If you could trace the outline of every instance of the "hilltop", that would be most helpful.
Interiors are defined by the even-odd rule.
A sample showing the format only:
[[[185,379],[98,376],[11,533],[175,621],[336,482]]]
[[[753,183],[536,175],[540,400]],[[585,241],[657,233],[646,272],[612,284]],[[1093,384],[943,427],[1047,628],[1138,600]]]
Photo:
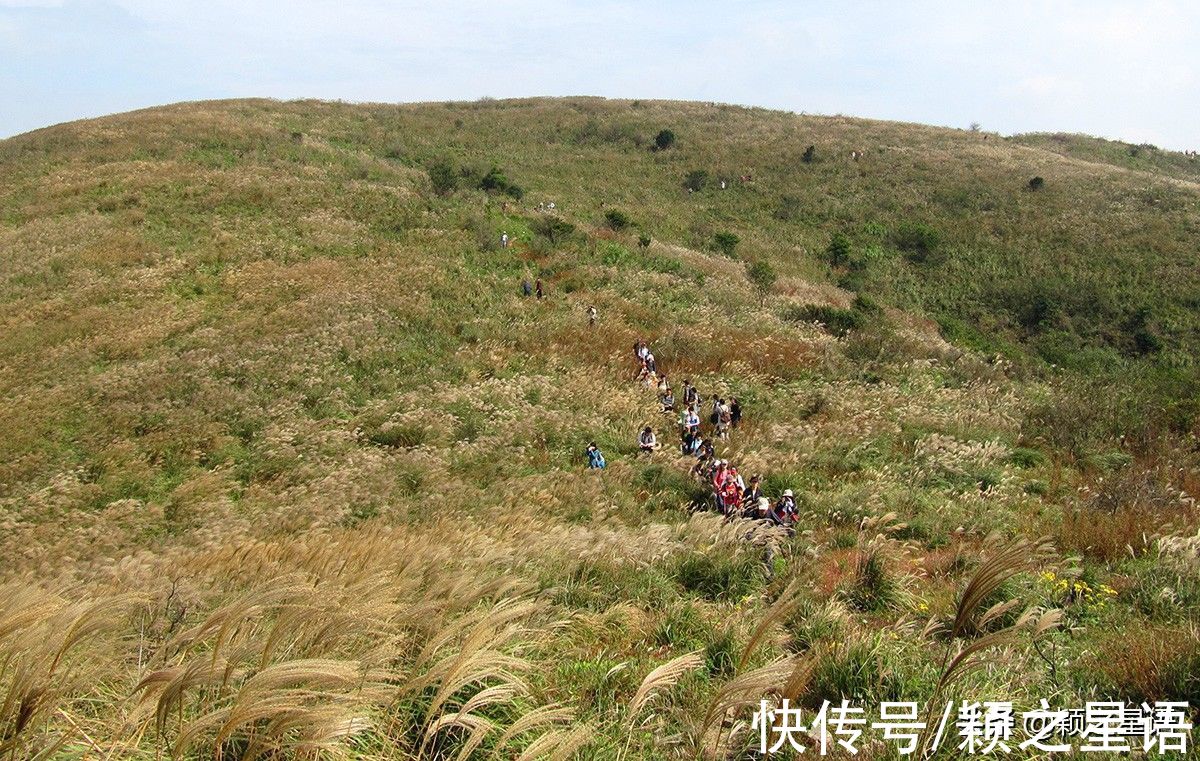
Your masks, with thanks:
[[[1196,158],[1070,136],[1016,136],[706,104],[573,98],[393,106],[254,100],[180,104],[47,128],[0,142],[0,553],[0,664],[0,693],[0,749],[26,755],[56,744],[150,758],[163,746],[193,752],[331,748],[373,757],[549,750],[598,758],[719,757],[752,740],[732,720],[773,689],[817,708],[823,700],[1000,699],[1200,700],[1200,564],[1196,536],[1200,191]],[[653,424],[670,451],[678,437],[652,391],[633,382],[632,344],[645,337],[673,383],[743,400],[747,418],[719,454],[764,477],[768,495],[795,490],[803,517],[794,537],[700,511],[708,494],[669,450],[639,459],[634,434]],[[945,657],[982,640],[991,665],[944,687]],[[583,448],[594,439],[610,460],[604,473],[584,471]],[[747,276],[749,263],[768,264],[777,277],[764,291]],[[521,280],[542,280],[547,299],[523,297]]]

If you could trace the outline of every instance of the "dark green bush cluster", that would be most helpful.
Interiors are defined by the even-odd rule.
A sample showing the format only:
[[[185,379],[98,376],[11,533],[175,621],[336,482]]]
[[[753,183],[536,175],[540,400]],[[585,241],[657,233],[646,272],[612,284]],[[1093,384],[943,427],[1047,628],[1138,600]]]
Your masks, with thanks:
[[[827,249],[827,255],[832,266],[837,267],[844,266],[849,262],[851,253],[851,245],[847,236],[844,233],[838,232],[831,237],[830,243]]]
[[[461,187],[475,187],[490,193],[500,193],[519,200],[524,194],[524,190],[518,185],[509,180],[500,168],[493,166],[485,173],[476,168],[468,166],[457,166],[447,158],[439,158],[429,165],[427,172],[433,191],[439,195],[448,195]]]
[[[710,177],[708,171],[703,169],[697,169],[689,172],[685,177],[683,185],[686,189],[697,193],[707,187]]]
[[[922,222],[904,222],[897,227],[893,235],[893,241],[895,246],[906,254],[911,261],[918,263],[925,263],[929,260],[940,244],[940,235],[937,230]]]
[[[574,134],[573,139],[575,143],[583,145],[608,144],[630,144],[634,146],[644,145],[645,139],[632,124],[610,123],[605,125],[595,118],[590,118]]]
[[[655,137],[654,142],[656,150],[665,150],[673,146],[676,140],[674,132],[669,129],[663,129]]]
[[[828,332],[838,336],[844,336],[853,331],[861,329],[867,326],[882,313],[882,309],[868,296],[861,296],[856,299],[851,308],[847,309],[826,305],[811,304],[790,307],[783,315],[784,319],[794,322],[820,322]]]
[[[433,191],[439,195],[448,195],[458,188],[459,173],[451,162],[445,159],[439,159],[432,164],[427,171]]]
[[[605,218],[607,226],[614,231],[622,231],[626,229],[631,225],[631,221],[629,217],[625,212],[614,209],[610,209],[605,214]]]
[[[842,593],[847,603],[856,609],[866,612],[877,612],[897,605],[902,591],[898,579],[889,567],[882,553],[876,548],[861,549],[856,563],[852,580]]]
[[[732,258],[735,254],[737,247],[740,242],[740,237],[731,232],[725,231],[716,233],[713,237],[713,244],[716,249],[726,256]]]
[[[672,570],[672,575],[684,588],[709,600],[738,600],[761,589],[765,574],[762,562],[748,554],[733,555],[725,552],[710,554],[694,552],[684,556],[676,562]]]
[[[493,166],[481,179],[479,183],[479,188],[490,193],[496,192],[508,195],[519,200],[525,194],[522,188],[509,180],[498,167]]]
[[[548,214],[535,217],[530,224],[531,228],[536,235],[544,239],[551,245],[561,245],[571,238],[576,232],[575,225],[557,216]]]

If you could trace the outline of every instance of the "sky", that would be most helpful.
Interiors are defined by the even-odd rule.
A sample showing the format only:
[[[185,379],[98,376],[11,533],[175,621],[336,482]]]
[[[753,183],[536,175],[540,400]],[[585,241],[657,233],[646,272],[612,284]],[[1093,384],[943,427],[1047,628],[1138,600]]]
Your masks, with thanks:
[[[333,3],[310,0],[0,0],[0,137],[60,122],[186,100],[241,97],[307,98],[391,102],[562,95],[699,100],[963,127],[974,123],[1003,134],[1036,131],[1076,132],[1182,150],[1200,150],[1200,0],[1053,0],[980,3],[951,0],[805,2],[801,0],[628,0],[339,0]]]

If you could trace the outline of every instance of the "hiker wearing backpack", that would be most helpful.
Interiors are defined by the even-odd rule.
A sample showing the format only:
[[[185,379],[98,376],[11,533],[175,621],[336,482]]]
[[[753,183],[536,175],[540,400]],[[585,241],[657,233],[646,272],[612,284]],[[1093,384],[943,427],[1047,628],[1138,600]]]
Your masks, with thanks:
[[[729,407],[724,404],[722,399],[722,404],[719,405],[717,410],[716,433],[719,438],[723,439],[728,439],[731,423],[731,412]]]
[[[708,472],[715,460],[715,452],[711,440],[703,440],[697,449],[695,455],[697,459],[697,463],[691,470],[692,475],[705,480]]]
[[[640,380],[644,378],[647,371],[646,361],[646,357],[649,352],[648,346],[644,340],[639,338],[635,342],[633,347],[635,360],[635,380]]]
[[[740,403],[736,397],[731,399],[729,407],[731,420],[730,420],[732,428],[737,428],[740,424],[742,417],[742,409]]]
[[[596,309],[593,305],[589,305],[586,310],[586,313],[588,320],[589,327],[594,327],[597,321],[598,313]]]
[[[658,445],[656,437],[651,426],[646,426],[638,436],[638,442],[639,448],[642,453],[652,454],[657,449]]]
[[[699,396],[697,390],[691,385],[690,380],[685,380],[683,384],[683,404],[686,406],[693,406],[698,407],[699,403]]]
[[[668,386],[665,392],[660,399],[663,414],[670,414],[674,412],[675,406],[675,402],[673,392]]]
[[[700,437],[690,432],[685,430],[681,438],[681,456],[695,455],[701,444]]]
[[[681,418],[681,423],[687,432],[698,435],[700,420],[699,416],[693,406],[689,406],[683,414]]]

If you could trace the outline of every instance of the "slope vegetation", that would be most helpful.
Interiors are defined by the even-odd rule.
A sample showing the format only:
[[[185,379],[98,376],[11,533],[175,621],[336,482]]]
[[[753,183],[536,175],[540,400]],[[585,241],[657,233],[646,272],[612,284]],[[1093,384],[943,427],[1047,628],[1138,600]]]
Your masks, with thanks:
[[[1128,168],[995,135],[700,104],[572,99],[390,106],[244,101],[183,104],[49,128],[0,142],[0,671],[0,752],[152,756],[340,753],[368,757],[727,757],[754,740],[743,721],[762,695],[785,695],[815,708],[824,700],[1004,699],[1078,704],[1090,697],[1199,700],[1196,436],[1200,196],[1180,160]],[[802,517],[795,533],[705,513],[706,489],[673,450],[677,430],[650,389],[633,382],[632,345],[645,337],[674,386],[742,400],[747,420],[717,452],[764,479],[767,496],[796,491]],[[944,674],[953,654],[992,635],[987,668]],[[665,450],[639,458],[634,435],[646,424],[658,428]],[[594,440],[608,456],[606,471],[585,472],[582,451]],[[746,276],[749,263],[767,263],[779,277],[762,289]],[[546,299],[523,296],[524,280],[543,282]]]

